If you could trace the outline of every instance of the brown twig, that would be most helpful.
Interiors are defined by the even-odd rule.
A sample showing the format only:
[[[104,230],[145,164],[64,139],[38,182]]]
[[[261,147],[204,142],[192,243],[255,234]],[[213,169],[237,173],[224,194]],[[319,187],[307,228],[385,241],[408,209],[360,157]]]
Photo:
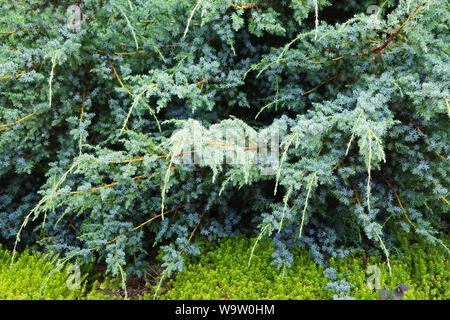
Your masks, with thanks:
[[[394,189],[392,185],[389,181],[381,172],[377,172],[382,178],[385,182],[388,187],[393,193],[397,201],[399,206],[408,222],[415,228],[415,226],[411,221],[408,216],[406,211],[403,206],[399,196],[397,192]]]
[[[430,143],[426,140],[426,136],[425,135],[417,124],[415,124],[414,120],[410,117],[409,116],[409,120],[415,128],[421,135],[428,147],[429,145],[430,147]],[[438,152],[434,150],[435,154],[440,158],[443,160],[448,160],[447,157],[444,156],[438,153]]]
[[[230,2],[230,6],[235,8],[238,9],[243,9],[241,10],[248,9],[252,9],[263,6],[259,3],[254,3],[248,4],[241,6],[238,5]]]
[[[357,202],[360,207],[363,207],[360,201],[359,193],[358,192],[352,180],[349,177],[349,180],[351,187],[354,192],[355,198]]]
[[[101,247],[112,243],[116,241],[121,237],[126,235],[137,230],[141,228],[152,221],[153,221],[158,218],[164,214],[168,214],[179,210],[185,207],[190,204],[183,204],[173,209],[166,211],[155,216],[140,224],[139,226],[135,227],[129,231],[121,234],[112,239],[104,244],[93,248],[88,249],[92,251],[96,250]]]
[[[338,74],[337,74],[333,76],[328,76],[328,78],[329,79],[325,80],[315,87],[303,93],[302,96],[305,95],[306,95],[315,91],[324,85],[335,80],[340,80],[340,72],[342,71],[339,71]]]
[[[0,125],[0,131],[3,131],[7,129],[8,128],[12,127],[17,124],[35,115],[36,113],[34,112],[20,119],[15,121],[15,122],[8,124]]]
[[[388,47],[389,45],[404,28],[409,21],[413,18],[413,14],[415,14],[419,10],[422,5],[423,4],[419,4],[411,15],[409,15],[407,19],[403,22],[401,26],[391,33],[389,37],[381,44],[372,48],[370,53],[377,53],[382,56],[382,51]]]

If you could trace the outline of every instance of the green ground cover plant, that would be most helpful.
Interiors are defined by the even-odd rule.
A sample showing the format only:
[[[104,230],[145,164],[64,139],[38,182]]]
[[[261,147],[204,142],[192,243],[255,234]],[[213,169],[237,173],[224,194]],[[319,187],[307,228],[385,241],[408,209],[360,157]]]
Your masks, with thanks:
[[[274,299],[311,300],[350,297],[360,300],[394,299],[394,296],[390,297],[380,294],[380,290],[368,287],[368,280],[372,274],[366,271],[370,265],[380,267],[380,288],[393,293],[396,287],[402,284],[410,287],[402,299],[413,300],[450,299],[450,270],[445,252],[421,241],[409,245],[405,242],[400,245],[404,254],[391,256],[392,275],[390,275],[385,259],[381,256],[369,256],[362,254],[335,260],[331,258],[327,268],[315,264],[307,250],[301,248],[295,252],[291,268],[278,269],[271,262],[271,255],[274,249],[270,241],[262,241],[256,250],[249,267],[249,260],[255,239],[250,240],[240,237],[219,241],[218,246],[211,246],[204,255],[187,263],[186,270],[178,273],[175,280],[171,280],[162,291],[159,299]],[[144,298],[154,298],[147,293]]]
[[[99,282],[97,277],[88,277],[86,273],[80,279],[80,289],[69,289],[68,284],[70,266],[65,266],[55,272],[55,260],[35,251],[33,255],[26,251],[20,254],[14,267],[10,270],[11,252],[0,247],[0,299],[5,300],[55,299],[59,300],[80,299],[98,300],[111,299],[147,299],[176,300],[180,299],[221,300],[251,299],[256,300],[272,299],[291,300],[355,299],[367,300],[394,299],[395,288],[402,284],[409,287],[402,299],[415,300],[450,299],[450,275],[447,258],[444,251],[421,241],[404,241],[398,246],[403,250],[391,258],[392,268],[391,276],[383,256],[368,256],[362,252],[343,259],[330,259],[325,267],[318,265],[311,259],[310,252],[304,248],[295,250],[295,257],[291,268],[277,268],[272,262],[271,256],[274,252],[273,243],[266,239],[259,242],[258,247],[254,249],[256,238],[250,239],[240,236],[213,242],[209,242],[203,239],[202,253],[201,257],[191,257],[186,265],[186,269],[165,283],[161,287],[147,283],[147,290],[133,286],[127,287],[127,293],[121,289],[120,279],[103,279]],[[371,273],[367,273],[369,265],[379,267],[379,289],[369,287]],[[161,250],[159,258],[164,256]],[[158,290],[158,296],[153,294]],[[131,294],[135,290],[136,294]]]
[[[69,277],[76,274],[68,272],[71,266],[67,265],[57,269],[55,263],[56,259],[44,254],[35,252],[32,254],[27,250],[18,255],[15,263],[10,269],[12,255],[11,251],[7,250],[0,245],[0,300],[35,300],[39,299],[46,300],[83,300],[87,299],[94,300],[110,299],[111,297],[101,292],[103,290],[97,290],[98,282],[91,283],[92,289],[87,289],[86,275],[80,274],[80,279],[79,287],[69,285],[75,283],[75,277],[73,281]]]

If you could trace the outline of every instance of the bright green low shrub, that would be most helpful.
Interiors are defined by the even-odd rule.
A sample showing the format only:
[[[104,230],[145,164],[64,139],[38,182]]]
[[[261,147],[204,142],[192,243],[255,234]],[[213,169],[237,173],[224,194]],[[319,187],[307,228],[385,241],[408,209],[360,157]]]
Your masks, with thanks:
[[[405,294],[403,299],[450,299],[450,273],[445,254],[442,249],[420,242],[401,240],[399,246],[403,255],[391,255],[391,276],[383,256],[375,256],[357,253],[352,257],[328,260],[328,268],[315,264],[308,249],[297,249],[294,254],[295,257],[291,268],[278,269],[272,265],[273,243],[269,240],[261,240],[254,249],[250,267],[248,265],[255,239],[236,237],[213,243],[205,243],[203,255],[186,261],[186,270],[177,274],[176,278],[163,285],[157,299],[327,299],[349,297],[360,299],[380,299],[380,292],[367,287],[368,278],[373,274],[368,272],[368,266],[378,266],[380,271],[380,283],[383,289],[393,291],[396,286],[403,284],[411,287]],[[0,299],[113,299],[117,294],[118,285],[109,280],[103,282],[100,287],[95,281],[89,290],[85,275],[81,277],[81,290],[70,290],[67,285],[69,265],[50,275],[55,266],[49,257],[40,253],[30,254],[27,250],[17,256],[12,269],[10,269],[11,253],[0,246]],[[352,289],[344,295],[330,288],[349,285]],[[144,294],[143,299],[153,299],[153,294]]]
[[[67,282],[71,274],[67,271],[70,266],[66,266],[60,270],[51,272],[56,268],[49,257],[41,253],[31,254],[26,250],[22,253],[16,256],[14,264],[10,270],[11,257],[12,253],[4,248],[0,245],[0,300],[32,300],[39,299],[50,300],[97,299],[104,299],[108,297],[96,289],[98,283],[94,282],[92,291],[87,288],[87,282],[83,281],[85,277],[81,276],[81,284],[80,289],[69,289]]]
[[[334,294],[327,284],[332,283],[324,267],[315,264],[307,250],[296,250],[292,268],[277,269],[271,265],[273,249],[272,241],[260,241],[256,247],[249,268],[248,263],[254,241],[241,238],[232,238],[220,242],[216,248],[189,262],[184,271],[177,274],[176,280],[171,280],[161,293],[160,299],[332,299]],[[450,299],[450,275],[445,255],[439,247],[433,247],[422,242],[412,244],[401,243],[401,247],[406,254],[402,256],[391,256],[392,275],[390,275],[387,265],[380,256],[365,256],[356,254],[352,257],[329,261],[329,270],[334,269],[336,274],[335,281],[344,280],[353,286],[347,295],[359,299],[380,299],[379,291],[367,288],[367,282],[371,274],[367,272],[369,265],[379,266],[382,288],[392,291],[398,285],[403,284],[411,287],[405,294],[404,299]]]
[[[186,270],[177,274],[176,281],[170,281],[167,293],[160,298],[165,299],[325,299],[333,297],[327,292],[322,289],[328,281],[323,275],[324,268],[315,264],[306,250],[300,250],[296,252],[294,262],[291,269],[285,268],[284,273],[271,266],[273,247],[271,242],[267,241],[259,243],[251,262],[250,269],[248,265],[251,248],[251,242],[242,238],[233,238],[220,242],[219,247],[206,253],[194,262],[187,264]]]
[[[355,288],[352,292],[352,296],[358,299],[375,299],[379,298],[379,293],[367,288],[367,280],[370,275],[367,272],[367,266],[374,265],[380,267],[381,284],[384,288],[393,291],[396,286],[402,284],[408,285],[412,288],[405,292],[404,299],[419,299],[423,300],[434,299],[450,299],[450,272],[446,255],[440,248],[420,242],[409,244],[403,238],[401,246],[402,250],[405,254],[391,258],[392,271],[390,276],[387,264],[379,257],[369,256],[367,259],[366,267],[364,267],[364,258],[350,258],[339,261],[330,260],[330,266],[334,267],[338,273],[348,273],[347,281],[353,284]]]

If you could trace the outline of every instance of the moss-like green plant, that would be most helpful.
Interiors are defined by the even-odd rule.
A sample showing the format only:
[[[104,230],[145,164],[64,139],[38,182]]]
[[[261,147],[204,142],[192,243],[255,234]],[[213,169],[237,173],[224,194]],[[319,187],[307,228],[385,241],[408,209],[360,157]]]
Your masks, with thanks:
[[[433,246],[427,245],[421,242],[417,242],[412,244],[407,244],[406,238],[401,238],[401,251],[406,253],[400,256],[394,256],[392,260],[392,273],[390,276],[386,263],[378,256],[369,256],[361,258],[349,258],[337,261],[331,260],[329,265],[335,268],[339,272],[348,274],[347,281],[353,284],[355,288],[351,294],[358,299],[377,299],[381,297],[378,291],[369,289],[367,285],[367,280],[370,275],[367,272],[367,267],[371,265],[380,267],[381,283],[382,287],[392,292],[396,286],[402,284],[410,286],[410,290],[406,291],[403,299],[418,299],[422,300],[435,299],[450,299],[450,272],[446,255],[441,249]]]
[[[97,282],[93,282],[92,289],[88,289],[86,276],[80,276],[80,289],[70,289],[68,284],[72,283],[70,277],[75,274],[69,272],[70,264],[58,270],[49,256],[41,253],[30,254],[27,250],[17,256],[14,264],[10,268],[11,256],[11,252],[3,248],[0,243],[0,300],[33,300],[38,299],[49,300],[100,299],[110,298],[97,289]]]
[[[209,246],[209,251],[198,258],[191,259],[185,270],[177,274],[176,280],[171,279],[162,291],[161,299],[321,299],[344,298],[340,293],[333,294],[333,283],[338,284],[343,279],[351,288],[347,295],[359,299],[382,299],[379,289],[393,291],[396,286],[403,284],[411,287],[405,294],[403,299],[450,299],[450,275],[445,255],[441,249],[419,242],[408,245],[403,239],[401,246],[405,255],[399,256],[391,255],[392,274],[390,275],[384,256],[369,256],[356,254],[342,259],[331,259],[327,269],[314,263],[308,251],[304,249],[297,249],[291,268],[278,269],[271,264],[271,256],[274,251],[271,241],[261,240],[252,258],[252,265],[248,266],[253,241],[238,237],[220,241],[216,247]],[[371,275],[369,265],[378,267],[380,276],[379,287],[370,289],[368,285]],[[333,270],[335,278],[328,276],[327,270]],[[149,295],[143,298],[154,298]]]
[[[166,292],[159,298],[164,299],[325,299],[333,297],[327,292],[322,290],[328,280],[322,275],[324,268],[315,264],[306,250],[299,250],[296,255],[295,261],[292,268],[281,271],[271,265],[273,249],[271,241],[261,240],[257,250],[252,258],[251,266],[247,267],[252,245],[249,240],[242,238],[231,238],[226,240],[219,241],[219,246],[187,264],[186,271],[180,272],[175,280],[171,280],[166,287]]]

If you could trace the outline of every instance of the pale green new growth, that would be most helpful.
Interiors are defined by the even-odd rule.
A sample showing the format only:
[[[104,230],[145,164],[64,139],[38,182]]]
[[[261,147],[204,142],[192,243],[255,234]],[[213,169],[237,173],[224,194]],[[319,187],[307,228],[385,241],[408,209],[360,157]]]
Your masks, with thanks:
[[[276,180],[274,192],[274,196],[277,192],[277,190],[279,179],[281,174],[281,170],[284,162],[286,159],[288,150],[290,146],[293,141],[298,135],[301,132],[299,131],[296,132],[290,135],[289,139],[288,139],[283,153],[281,158],[279,167],[276,174]]]
[[[319,22],[318,17],[319,11],[318,4],[318,0],[314,0],[315,10],[315,40],[317,40],[318,28]]]
[[[14,263],[14,259],[16,252],[17,246],[20,241],[20,236],[23,229],[28,223],[30,218],[33,214],[35,215],[33,219],[34,221],[38,216],[41,211],[41,207],[47,202],[51,203],[43,210],[48,210],[51,206],[53,198],[57,196],[56,190],[66,179],[68,174],[73,170],[81,163],[75,162],[62,176],[57,183],[52,186],[52,190],[50,195],[44,196],[34,208],[28,213],[20,227],[17,233],[11,260],[11,264],[10,267],[12,267]]]
[[[256,240],[254,246],[253,244],[252,248],[248,263],[248,267],[250,267],[251,263],[251,260],[253,256],[254,252],[255,249],[258,242],[259,242],[267,228],[271,225],[269,224],[267,224],[262,230],[258,236]]]
[[[308,199],[309,201],[310,194],[313,184],[316,180],[318,171],[315,171],[312,175],[309,182],[308,187],[308,189],[305,201],[304,208],[303,208],[301,224],[299,232],[299,238],[301,238],[302,234],[303,227],[304,223],[305,215],[308,204]]]
[[[198,0],[197,4],[191,12],[190,16],[189,16],[185,31],[184,30],[183,38],[185,38],[188,32],[191,21],[196,11],[200,5],[203,1],[204,0]]]
[[[62,49],[57,49],[59,50],[56,50],[52,58],[52,64],[51,73],[49,79],[49,108],[51,108],[52,104],[52,83],[54,76],[54,71],[56,64],[57,57],[59,54],[61,50]]]
[[[349,142],[348,143],[345,155],[347,156],[350,149],[351,144],[354,138],[356,128],[359,122],[359,120],[364,111],[362,109],[352,129],[352,134]]]
[[[288,201],[290,196],[293,189],[293,186],[291,185],[284,197],[283,200],[284,204],[282,216],[280,223],[279,229],[278,232],[280,232],[282,228],[283,222],[288,205]]]
[[[137,39],[134,29],[129,20],[126,14],[120,7],[115,4],[113,5],[117,8],[118,8],[124,17],[126,21],[128,26],[130,29],[135,42],[136,50],[139,50],[138,40]]]
[[[133,110],[139,102],[144,94],[151,88],[155,86],[149,85],[150,86],[145,86],[145,88],[135,97],[131,106],[127,114],[127,116],[121,129],[120,134],[121,135],[125,129],[129,120],[130,117]],[[154,114],[155,113],[151,114],[154,115]]]

